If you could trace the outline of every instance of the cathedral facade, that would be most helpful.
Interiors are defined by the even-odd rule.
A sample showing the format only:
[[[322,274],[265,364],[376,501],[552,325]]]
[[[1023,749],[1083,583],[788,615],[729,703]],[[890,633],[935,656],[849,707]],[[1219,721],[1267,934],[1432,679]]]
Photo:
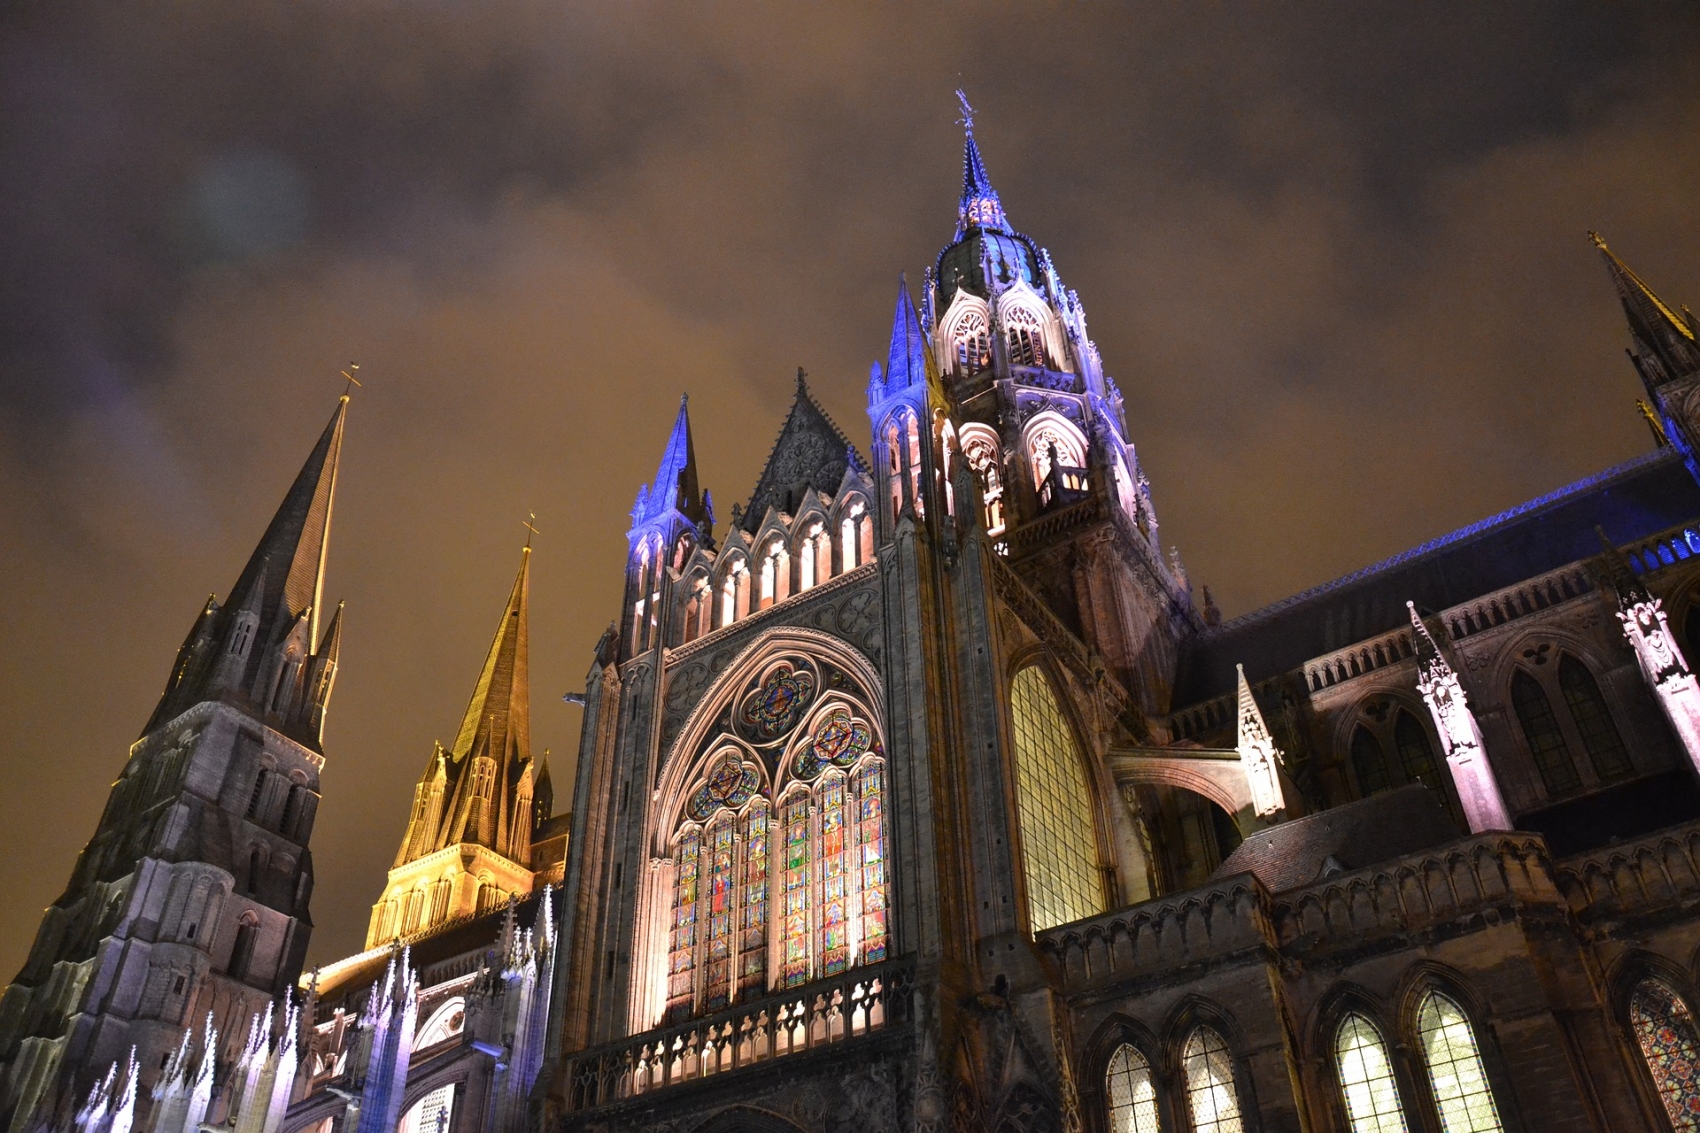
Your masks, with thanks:
[[[570,815],[555,816],[546,760],[529,747],[528,545],[455,739],[429,752],[361,953],[306,972],[311,832],[342,621],[318,616],[345,398],[227,600],[204,605],[90,842],[0,1005],[0,1117],[12,1132],[598,1133],[874,1133],[1700,1130],[1700,681],[1700,330],[1595,238],[1628,321],[1655,447],[1648,454],[1248,616],[1225,621],[1166,546],[1119,390],[1047,251],[1012,225],[968,130],[956,229],[915,292],[900,280],[887,347],[866,382],[867,433],[839,428],[803,375],[754,491],[718,525],[683,404],[632,513],[620,615],[593,650]]]

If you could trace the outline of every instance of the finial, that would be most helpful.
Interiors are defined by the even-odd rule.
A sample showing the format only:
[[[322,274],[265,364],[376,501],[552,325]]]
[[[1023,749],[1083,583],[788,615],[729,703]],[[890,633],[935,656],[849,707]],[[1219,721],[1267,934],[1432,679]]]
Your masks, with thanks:
[[[803,367],[799,366],[797,370],[797,388],[799,393],[803,393],[807,391],[807,375],[806,371]]]
[[[1609,251],[1607,244],[1603,237],[1597,231],[1591,230],[1587,233],[1595,247],[1603,252]]]
[[[531,539],[533,535],[540,534],[540,530],[535,527],[534,523],[536,516],[534,512],[529,512],[527,520],[522,520],[522,524],[528,532],[523,550],[528,553],[531,548]]]
[[[958,121],[970,135],[973,131],[973,109],[969,103],[963,90],[958,88],[955,92],[963,115]]]
[[[360,366],[356,363],[350,362],[347,369],[341,371],[347,382],[341,400],[345,401],[349,400],[353,388],[363,388],[361,382],[355,377],[353,372],[359,370]]]

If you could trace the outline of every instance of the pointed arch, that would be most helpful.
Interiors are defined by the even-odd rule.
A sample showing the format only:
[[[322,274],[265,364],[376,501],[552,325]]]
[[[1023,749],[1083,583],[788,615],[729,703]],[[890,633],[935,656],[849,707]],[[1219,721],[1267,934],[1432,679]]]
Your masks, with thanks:
[[[1150,1062],[1142,1052],[1131,1043],[1123,1042],[1112,1052],[1106,1068],[1104,1085],[1109,1133],[1160,1133],[1161,1129],[1156,1086]]]
[[[1031,664],[1017,671],[1012,680],[1009,702],[1017,813],[1030,931],[1037,932],[1104,912],[1105,903],[1095,828],[1093,798],[1080,746],[1063,713],[1054,686],[1038,664]]]
[[[1563,652],[1558,663],[1558,683],[1593,768],[1602,781],[1610,781],[1627,775],[1633,769],[1627,750],[1598,684],[1587,666],[1569,652]]]
[[[1004,473],[1001,443],[997,432],[989,426],[981,423],[967,423],[958,431],[963,458],[978,480],[982,501],[983,513],[982,517],[988,537],[998,537],[1005,531]]]
[[[1424,1068],[1432,1101],[1446,1133],[1499,1133],[1504,1129],[1474,1027],[1460,1002],[1438,988],[1430,987],[1418,998],[1415,1016],[1416,1045]]]
[[[1569,792],[1581,784],[1568,744],[1545,692],[1538,681],[1520,666],[1514,671],[1511,682],[1511,701],[1530,752],[1549,795],[1557,795]]]
[[[1064,469],[1082,470],[1086,465],[1087,445],[1085,435],[1077,424],[1055,410],[1043,410],[1032,417],[1023,428],[1022,443],[1032,474],[1035,491],[1042,488],[1051,470],[1050,448],[1055,447],[1058,465]],[[1084,479],[1066,487],[1076,490],[1084,487]]]
[[[942,354],[956,376],[965,377],[990,367],[992,361],[991,338],[991,309],[985,301],[969,292],[959,289],[941,321],[940,341],[943,347]]]
[[[1357,783],[1360,799],[1387,789],[1391,784],[1385,753],[1380,742],[1366,726],[1360,723],[1356,725],[1352,734],[1349,752],[1350,760]]]
[[[1405,1133],[1407,1127],[1397,1081],[1387,1043],[1379,1028],[1366,1014],[1350,1010],[1335,1027],[1333,1049],[1342,1098],[1352,1133]]]
[[[1050,331],[1054,320],[1040,297],[1024,283],[1018,283],[1005,292],[999,302],[999,321],[1003,331],[1010,364],[1051,368]]]
[[[1243,1128],[1240,1099],[1235,1070],[1235,1060],[1226,1040],[1220,1032],[1207,1023],[1200,1023],[1191,1029],[1181,1053],[1181,1069],[1191,1128],[1198,1133],[1239,1133]]]
[[[1634,987],[1629,998],[1629,1024],[1660,1101],[1675,1130],[1687,1132],[1700,1129],[1700,1030],[1688,1005],[1670,984],[1655,976],[1645,977]]]

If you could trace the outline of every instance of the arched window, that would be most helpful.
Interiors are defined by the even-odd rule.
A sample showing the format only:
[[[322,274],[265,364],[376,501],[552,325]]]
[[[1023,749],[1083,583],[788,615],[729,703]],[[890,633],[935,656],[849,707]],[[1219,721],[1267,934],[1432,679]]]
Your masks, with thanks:
[[[432,1090],[406,1112],[398,1126],[398,1133],[447,1133],[452,1121],[454,1105],[454,1084],[448,1084]]]
[[[419,1029],[413,1049],[422,1050],[459,1035],[464,1031],[466,1002],[464,997],[456,996],[447,1000],[436,1009]]]
[[[1473,1030],[1463,1011],[1455,1001],[1436,990],[1425,994],[1417,1014],[1418,1039],[1431,1091],[1445,1133],[1497,1133],[1503,1128]]]
[[[1030,926],[1034,932],[1099,914],[1105,907],[1092,819],[1093,803],[1082,760],[1049,682],[1037,667],[1030,666],[1015,674],[1010,698],[1018,815]]]
[[[1423,783],[1446,800],[1444,780],[1436,761],[1426,731],[1409,711],[1400,708],[1395,721],[1394,740],[1401,766],[1408,781]]]
[[[1518,669],[1512,680],[1512,703],[1535,763],[1549,794],[1560,794],[1577,788],[1580,781],[1566,741],[1546,695],[1537,681],[1524,670]]]
[[[239,923],[228,967],[229,974],[234,978],[243,979],[248,976],[251,968],[258,935],[257,919],[247,913]]]
[[[806,590],[827,581],[832,576],[831,547],[824,522],[816,520],[809,522],[799,547],[799,590]]]
[[[952,353],[957,374],[964,376],[980,371],[990,366],[992,361],[989,330],[986,318],[980,311],[971,309],[962,313],[955,321],[951,329]]]
[[[1648,978],[1635,988],[1630,1001],[1630,1020],[1636,1039],[1673,1128],[1682,1131],[1700,1130],[1700,1036],[1693,1017],[1683,1000],[1663,981]]]
[[[842,571],[849,571],[871,559],[871,522],[865,503],[859,498],[852,498],[843,512],[839,527],[839,556]]]
[[[800,657],[775,662],[735,705],[729,731],[709,737],[701,767],[684,792],[671,849],[671,898],[667,905],[665,995],[649,1000],[662,1020],[676,1021],[781,987],[794,987],[886,958],[886,901],[883,752],[861,695],[841,672],[829,696],[822,667]]]
[[[1350,748],[1350,758],[1357,781],[1360,797],[1367,797],[1388,787],[1390,782],[1385,755],[1381,744],[1367,727],[1360,724],[1353,731]]]
[[[781,539],[776,536],[767,545],[761,557],[758,609],[765,609],[789,596],[790,569],[789,556]],[[804,588],[810,584],[805,580]]]
[[[748,565],[741,556],[730,563],[723,576],[720,588],[719,615],[717,625],[724,628],[748,613]]]
[[[1192,1031],[1184,1047],[1182,1062],[1189,1111],[1194,1133],[1241,1133],[1243,1128],[1231,1054],[1223,1037],[1209,1026],[1199,1026]]]
[[[1586,666],[1568,653],[1561,656],[1558,670],[1558,679],[1561,691],[1583,741],[1584,749],[1600,779],[1607,781],[1627,775],[1632,768],[1627,752],[1596,681]]]
[[[1048,365],[1041,319],[1036,313],[1023,306],[1011,306],[1003,311],[1002,317],[1007,333],[1010,364],[1043,367]]]
[[[1057,413],[1047,411],[1036,415],[1026,428],[1024,440],[1036,490],[1042,489],[1051,472],[1051,451],[1054,447],[1060,476],[1066,489],[1077,491],[1085,487],[1086,442],[1076,425]]]
[[[1346,1016],[1337,1030],[1334,1049],[1343,1096],[1352,1133],[1406,1133],[1407,1127],[1396,1081],[1382,1035],[1372,1022],[1360,1014],[1353,1013]]]
[[[1107,1068],[1105,1085],[1108,1108],[1110,1133],[1160,1133],[1159,1115],[1152,1072],[1148,1060],[1132,1045],[1123,1043],[1112,1054]]]
[[[984,425],[964,425],[960,434],[963,456],[978,480],[983,502],[983,517],[988,536],[996,537],[1002,534],[1005,528],[1001,457],[1001,449],[996,434]]]

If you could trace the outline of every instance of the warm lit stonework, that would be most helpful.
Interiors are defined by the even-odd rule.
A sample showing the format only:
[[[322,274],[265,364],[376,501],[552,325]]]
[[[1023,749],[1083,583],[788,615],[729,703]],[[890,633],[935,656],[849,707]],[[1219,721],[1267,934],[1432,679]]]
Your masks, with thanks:
[[[618,613],[590,656],[571,816],[555,816],[546,760],[529,749],[529,544],[453,742],[428,753],[362,951],[304,974],[311,831],[342,623],[316,614],[345,405],[337,412],[231,595],[204,606],[87,848],[0,1006],[0,1087],[8,1133],[203,1133],[606,1133],[1063,1133],[1654,1131],[1700,1129],[1700,692],[1690,659],[1700,654],[1700,329],[1598,243],[1628,322],[1657,446],[1640,457],[1332,582],[1224,623],[1161,530],[1124,401],[1049,253],[1015,229],[990,180],[969,125],[956,230],[915,290],[900,276],[890,334],[866,381],[866,432],[836,425],[803,373],[753,492],[718,523],[682,404],[630,516]]]

